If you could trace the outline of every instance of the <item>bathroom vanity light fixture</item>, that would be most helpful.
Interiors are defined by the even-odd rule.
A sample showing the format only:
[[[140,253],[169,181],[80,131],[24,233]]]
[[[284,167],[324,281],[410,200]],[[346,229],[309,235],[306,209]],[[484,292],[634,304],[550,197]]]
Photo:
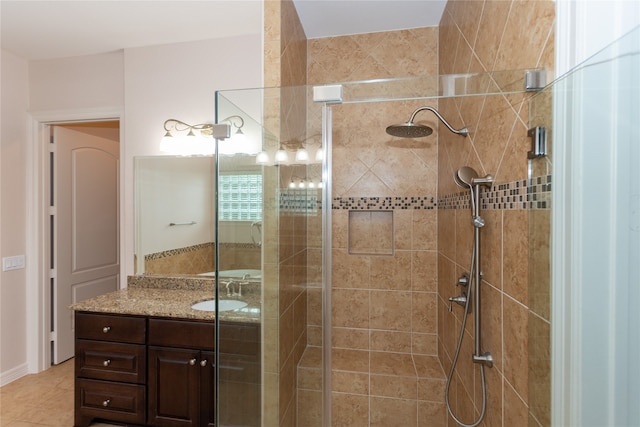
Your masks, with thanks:
[[[273,154],[274,164],[290,164],[290,153],[295,153],[294,160],[291,164],[304,164],[309,163],[311,159],[308,151],[305,146],[305,142],[314,139],[320,135],[314,135],[303,140],[294,139],[289,141],[281,142],[277,151]],[[271,164],[271,157],[268,151],[261,151],[256,157],[256,164]],[[320,146],[315,153],[313,162],[322,162],[322,150]]]
[[[164,153],[183,155],[211,155],[215,153],[215,146],[214,139],[225,140],[230,139],[231,144],[220,145],[219,149],[222,154],[232,154],[242,152],[246,152],[247,148],[246,138],[242,129],[245,123],[243,118],[237,115],[233,115],[221,120],[219,124],[204,123],[192,125],[177,119],[169,119],[164,122],[165,135],[162,139],[160,146],[160,151]],[[235,132],[231,135],[231,127],[235,127]]]
[[[322,189],[323,185],[321,181],[316,182],[312,180],[308,180],[293,178],[289,184],[289,189],[306,189],[304,188],[313,189]]]

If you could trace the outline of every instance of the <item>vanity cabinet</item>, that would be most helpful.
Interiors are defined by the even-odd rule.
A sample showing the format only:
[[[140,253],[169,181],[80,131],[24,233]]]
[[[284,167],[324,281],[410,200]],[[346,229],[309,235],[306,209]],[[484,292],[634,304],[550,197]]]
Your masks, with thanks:
[[[75,427],[87,427],[93,418],[102,418],[130,424],[144,424],[146,417],[146,319],[142,317],[76,313],[75,370],[76,374],[75,395]]]
[[[213,323],[181,321],[149,318],[148,359],[149,364],[148,397],[148,423],[154,426],[169,427],[190,426],[205,427],[214,426],[215,419],[214,404],[215,367],[214,340],[215,327]]]
[[[215,423],[215,326],[214,322],[150,317],[76,312],[76,353],[75,427],[87,427],[94,418],[132,425],[167,427],[182,426],[213,427]],[[221,322],[219,341],[219,374],[220,418],[222,426],[259,427],[261,423],[260,325],[255,323]]]

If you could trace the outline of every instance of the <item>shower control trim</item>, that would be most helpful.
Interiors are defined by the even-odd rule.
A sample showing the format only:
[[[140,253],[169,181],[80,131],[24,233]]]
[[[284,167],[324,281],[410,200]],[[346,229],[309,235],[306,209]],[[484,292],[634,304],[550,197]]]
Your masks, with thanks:
[[[492,355],[488,352],[486,352],[482,355],[478,355],[474,354],[473,357],[473,362],[475,363],[479,363],[484,364],[489,367],[493,367],[493,360]]]
[[[467,303],[467,295],[463,292],[462,294],[456,297],[450,297],[449,300],[449,312],[453,311],[452,310],[452,303],[454,302],[463,307],[465,307]]]
[[[465,287],[469,285],[469,274],[466,272],[459,277],[457,281],[456,286],[463,286]]]

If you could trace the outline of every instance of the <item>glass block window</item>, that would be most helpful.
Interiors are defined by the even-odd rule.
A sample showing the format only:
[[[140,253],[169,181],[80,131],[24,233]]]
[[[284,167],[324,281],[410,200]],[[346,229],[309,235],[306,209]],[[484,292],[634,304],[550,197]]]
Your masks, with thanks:
[[[218,198],[219,220],[224,221],[253,221],[262,220],[262,174],[236,174],[220,175],[219,179]]]

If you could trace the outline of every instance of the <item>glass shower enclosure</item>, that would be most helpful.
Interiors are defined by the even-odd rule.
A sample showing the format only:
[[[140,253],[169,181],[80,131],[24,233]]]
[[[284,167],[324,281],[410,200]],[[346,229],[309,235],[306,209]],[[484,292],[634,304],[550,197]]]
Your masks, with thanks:
[[[216,122],[240,115],[245,125],[239,130],[232,122],[230,139],[219,141],[216,267],[220,270],[259,269],[260,280],[227,280],[220,276],[218,295],[221,300],[242,288],[242,293],[259,299],[259,354],[251,355],[260,361],[253,375],[255,393],[243,394],[232,374],[219,371],[218,414],[221,425],[247,425],[325,427],[338,420],[354,424],[375,421],[408,425],[439,425],[447,421],[443,395],[421,392],[426,383],[437,389],[444,384],[448,357],[438,360],[443,345],[449,347],[445,303],[450,291],[440,291],[438,257],[448,257],[446,243],[439,248],[440,235],[439,222],[447,224],[449,214],[465,204],[452,178],[456,165],[444,159],[471,158],[468,139],[439,130],[435,116],[420,118],[435,129],[434,136],[420,140],[389,137],[384,130],[389,124],[405,122],[415,108],[426,105],[436,108],[458,128],[463,124],[460,110],[475,108],[494,99],[507,99],[513,105],[527,104],[531,95],[524,90],[525,69],[505,72],[352,82],[329,86],[328,92],[339,96],[318,100],[318,89],[309,86],[221,91],[216,93]],[[217,331],[218,345],[238,339],[221,317]],[[238,132],[242,138],[259,141],[258,148],[242,152],[233,148]],[[466,123],[474,136],[484,128],[477,123]],[[258,412],[252,419],[239,419],[239,413]],[[259,258],[245,259],[246,253],[259,251]],[[243,218],[228,217],[234,209]],[[250,204],[260,198],[261,207]]]

